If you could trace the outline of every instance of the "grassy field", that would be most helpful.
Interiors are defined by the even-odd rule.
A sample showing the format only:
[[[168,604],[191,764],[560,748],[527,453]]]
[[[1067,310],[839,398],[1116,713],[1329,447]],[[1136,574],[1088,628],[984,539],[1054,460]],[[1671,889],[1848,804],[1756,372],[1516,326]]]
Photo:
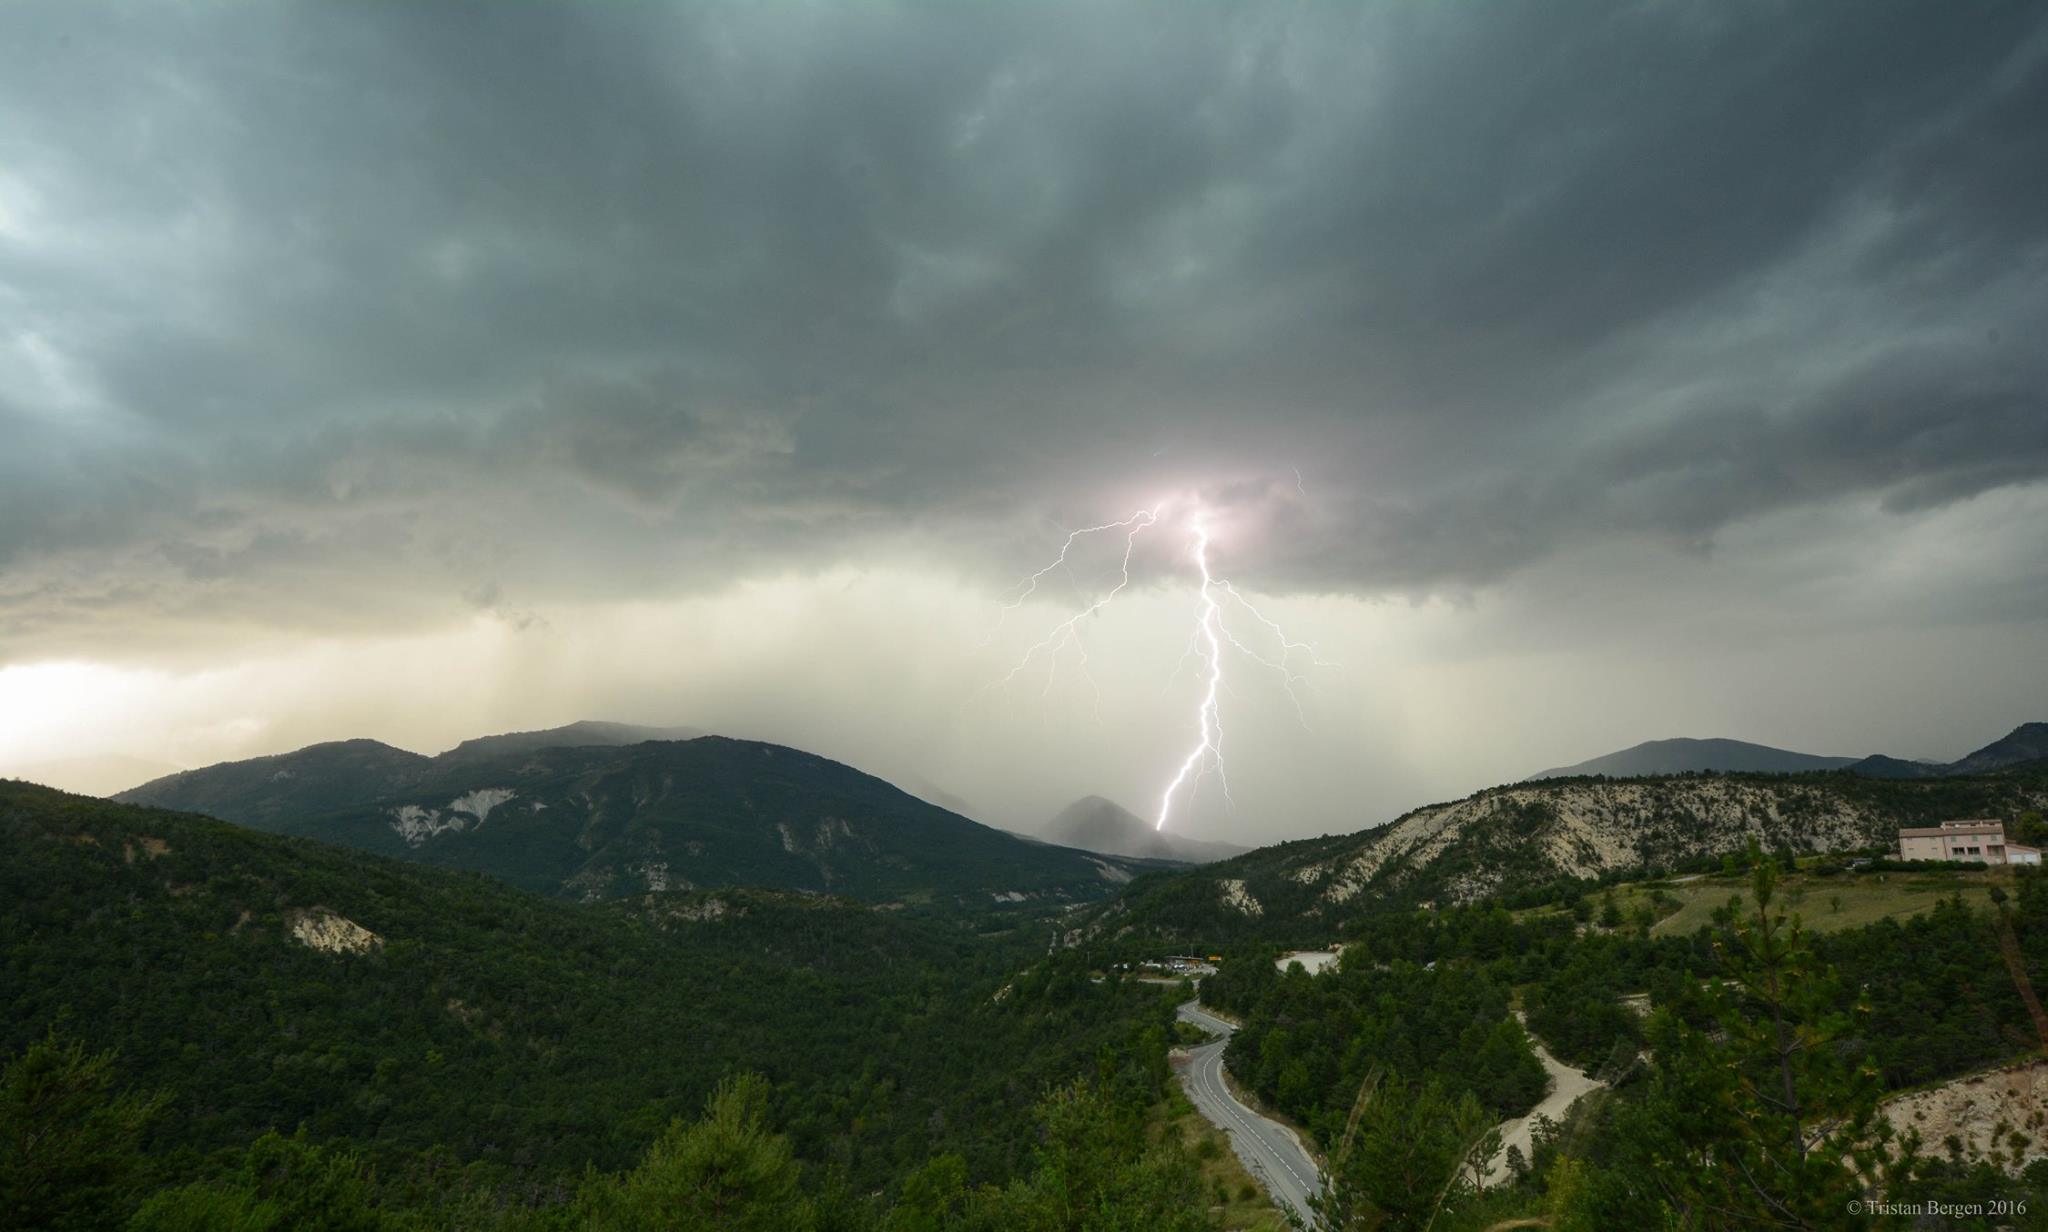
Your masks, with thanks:
[[[1177,1135],[1186,1142],[1200,1165],[1203,1179],[1223,1228],[1248,1232],[1286,1232],[1289,1224],[1242,1165],[1223,1134],[1199,1114],[1176,1081],[1170,1084],[1166,1100],[1154,1108],[1152,1119],[1159,1135]]]
[[[1780,902],[1800,916],[1809,931],[1826,932],[1864,926],[1886,918],[1903,918],[1929,911],[1937,902],[1958,894],[1972,907],[1985,908],[1991,885],[2011,886],[2011,870],[1959,866],[1955,871],[1921,872],[1862,872],[1823,877],[1800,872],[1783,878]],[[1737,894],[1748,895],[1747,875],[1732,877],[1715,874],[1691,880],[1670,880],[1625,884],[1614,888],[1614,900],[1624,916],[1631,917],[1647,904],[1658,919],[1652,930],[1656,935],[1685,935],[1711,923],[1712,912]],[[1592,897],[1596,913],[1604,907],[1605,891]]]

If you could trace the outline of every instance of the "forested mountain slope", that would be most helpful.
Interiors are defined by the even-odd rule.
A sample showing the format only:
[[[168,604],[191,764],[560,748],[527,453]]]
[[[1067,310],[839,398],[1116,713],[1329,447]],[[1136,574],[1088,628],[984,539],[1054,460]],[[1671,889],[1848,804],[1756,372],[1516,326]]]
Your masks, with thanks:
[[[1822,893],[1843,871],[1837,862],[1796,873],[1762,855],[1739,871],[1706,875],[1723,907],[1709,925],[1658,935],[1648,903],[1588,920],[1565,908],[1515,912],[1497,903],[1423,911],[1387,911],[1349,922],[1341,966],[1319,975],[1277,968],[1271,947],[1242,944],[1201,987],[1201,1000],[1239,1020],[1226,1054],[1234,1076],[1311,1133],[1352,1202],[1388,1215],[1362,1226],[1422,1229],[1851,1227],[1835,1216],[1876,1192],[1913,1192],[1923,1204],[1991,1191],[2037,1205],[2048,1174],[2024,1115],[1970,1083],[1971,1118],[1998,1141],[1967,1147],[1940,1122],[1900,1119],[1921,1138],[1917,1162],[1871,1128],[1885,1099],[1899,1091],[2017,1061],[2016,1085],[2040,1080],[2042,1037],[2027,1002],[2048,975],[2048,882],[2036,868],[1998,870],[1999,895],[1971,907],[1952,897],[1915,916],[1819,933],[1802,924],[1835,911]],[[1596,1078],[1596,1088],[1507,1155],[1489,1193],[1435,1198],[1479,1133],[1527,1107],[1547,1085],[1526,1044],[1523,1022],[1551,1053]],[[1774,1119],[1788,1085],[1816,1129],[1792,1136]],[[1759,1182],[1719,1185],[1731,1155]],[[2036,1228],[2038,1221],[1995,1219],[1965,1226]],[[1789,1061],[1779,1043],[1793,1034],[1805,1045]],[[1807,1208],[1798,1219],[1783,1218],[1789,1195]],[[1836,1167],[1857,1149],[1864,1171]],[[1870,1163],[1891,1156],[1883,1181]]]
[[[295,753],[185,772],[123,793],[122,801],[201,811],[238,823],[433,864],[488,873],[527,890],[582,899],[736,884],[831,893],[872,901],[977,904],[1082,901],[1106,897],[1146,866],[1142,862],[1032,842],[946,811],[840,763],[781,746],[709,736],[685,741],[537,746],[528,738],[498,736],[430,759],[365,740],[314,746]]]
[[[116,1053],[122,1086],[170,1092],[171,1104],[151,1122],[151,1148],[175,1177],[271,1128],[360,1144],[375,1158],[425,1160],[456,1171],[435,1184],[536,1193],[633,1160],[672,1116],[693,1114],[721,1076],[746,1069],[769,1079],[776,1117],[806,1160],[836,1167],[864,1189],[890,1183],[931,1152],[958,1153],[976,1178],[1007,1176],[1030,1150],[1032,1102],[1171,1015],[1157,988],[1095,985],[1057,961],[1033,966],[1043,936],[990,937],[833,898],[733,891],[582,905],[527,895],[486,877],[413,865],[189,815],[127,806],[0,780],[0,1056],[16,1054],[49,1031]]]
[[[2031,722],[2020,725],[2006,735],[1954,762],[1945,764],[1904,760],[1883,755],[1868,757],[1848,767],[1852,772],[1871,777],[1898,778],[1923,778],[1990,773],[2035,762],[2048,761],[2048,722]]]
[[[1561,779],[1487,789],[1459,801],[1419,808],[1378,829],[1282,844],[1174,876],[1145,878],[1119,901],[1102,909],[1092,927],[1098,932],[1137,927],[1201,936],[1261,935],[1313,942],[1349,919],[1393,906],[1462,903],[1620,871],[1660,868],[1743,850],[1752,840],[1767,850],[1826,851],[1892,845],[1899,827],[1961,817],[2007,817],[2048,804],[2048,768],[2022,768],[1991,775],[1907,781],[1870,779],[1847,773],[1797,775],[1684,775],[1621,780]]]
[[[112,800],[196,812],[265,829],[286,828],[295,819],[329,811],[341,804],[401,792],[419,781],[435,763],[431,758],[367,738],[319,743],[287,753],[213,765],[166,775],[114,795]]]

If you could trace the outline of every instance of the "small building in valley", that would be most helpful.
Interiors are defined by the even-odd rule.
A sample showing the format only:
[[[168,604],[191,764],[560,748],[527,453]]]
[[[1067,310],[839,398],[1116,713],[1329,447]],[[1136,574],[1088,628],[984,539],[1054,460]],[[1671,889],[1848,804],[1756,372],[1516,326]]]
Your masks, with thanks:
[[[2024,864],[2037,865],[2041,864],[2041,849],[2007,842],[2002,821],[1994,819],[1945,821],[1934,827],[1906,828],[1899,832],[1900,859],[1981,863],[1989,865]]]

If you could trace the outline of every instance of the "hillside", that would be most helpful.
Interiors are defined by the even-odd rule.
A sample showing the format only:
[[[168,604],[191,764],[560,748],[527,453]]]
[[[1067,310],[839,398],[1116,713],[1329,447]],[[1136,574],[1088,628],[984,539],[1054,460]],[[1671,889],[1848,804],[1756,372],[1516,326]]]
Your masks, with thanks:
[[[1189,864],[1206,864],[1240,854],[1249,849],[1235,844],[1202,841],[1156,830],[1152,825],[1113,802],[1098,796],[1087,796],[1067,807],[1045,825],[1041,835],[1053,843],[1100,853]]]
[[[1966,756],[1948,767],[1950,773],[1963,774],[1985,773],[2033,762],[2048,760],[2048,722],[2030,722],[2019,726],[2002,738]]]
[[[976,905],[1093,900],[1107,896],[1145,867],[1142,863],[1032,842],[932,806],[878,779],[824,758],[779,746],[709,736],[686,741],[534,747],[526,736],[471,742],[431,759],[369,741],[351,741],[173,775],[121,794],[119,800],[207,813],[237,823],[437,865],[483,872],[538,893],[599,900],[639,892],[738,885],[839,894],[868,901]]]
[[[655,895],[591,906],[542,899],[472,874],[433,869],[215,821],[0,781],[0,1056],[14,1055],[53,1028],[95,1050],[116,1049],[121,1083],[174,1095],[151,1131],[179,1180],[210,1150],[237,1147],[271,1127],[357,1143],[379,1158],[402,1159],[430,1149],[456,1170],[436,1182],[538,1195],[574,1186],[585,1168],[629,1163],[673,1115],[692,1116],[722,1075],[752,1069],[774,1083],[777,1116],[806,1158],[842,1167],[866,1188],[894,1181],[905,1165],[939,1149],[962,1153],[976,1176],[1003,1176],[1031,1149],[1030,1106],[1047,1084],[1093,1066],[1104,1044],[1169,1012],[1140,994],[1064,979],[1055,1015],[1038,998],[1046,977],[1018,974],[1044,944],[1039,930],[986,936],[833,898],[744,891]]]
[[[334,808],[338,802],[376,798],[402,791],[420,780],[434,759],[367,738],[315,744],[287,753],[213,765],[167,775],[116,794],[114,800],[196,812],[265,829],[284,829],[289,821]]]
[[[1565,779],[1487,789],[1455,802],[1419,808],[1378,829],[1281,844],[1173,877],[1149,877],[1096,916],[1095,932],[1135,926],[1188,936],[1264,935],[1313,942],[1325,940],[1346,920],[1392,907],[1468,902],[1535,889],[1560,880],[1675,865],[1742,850],[1752,839],[1766,849],[1839,850],[1891,845],[1900,826],[1957,817],[2006,817],[2048,805],[2048,768],[1976,777],[1897,781],[1835,773],[1797,776],[1686,775],[1625,780]]]
[[[1908,760],[1878,754],[1859,760],[1845,769],[1862,777],[1896,779],[1916,779],[1940,777],[1947,767],[1942,763]]]
[[[1651,741],[1569,766],[1551,769],[1530,776],[1530,781],[1579,776],[1635,777],[1709,771],[1752,773],[1791,773],[1836,769],[1852,764],[1857,758],[1805,754],[1737,740],[1677,738]]]
[[[1951,763],[1911,761],[1875,754],[1846,767],[1856,774],[1877,778],[1927,778],[1991,773],[2048,760],[2048,722],[2029,722],[2021,725],[2003,737]]]

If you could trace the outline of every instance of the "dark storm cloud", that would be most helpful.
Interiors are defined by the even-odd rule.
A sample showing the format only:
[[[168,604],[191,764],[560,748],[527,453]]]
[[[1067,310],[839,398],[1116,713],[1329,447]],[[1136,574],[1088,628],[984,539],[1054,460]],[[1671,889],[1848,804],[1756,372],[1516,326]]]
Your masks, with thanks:
[[[834,560],[893,535],[921,535],[971,570],[1007,571],[1020,526],[1119,511],[1163,486],[1197,486],[1274,530],[1261,584],[1366,593],[1480,584],[1602,536],[1650,534],[1699,549],[1737,519],[1813,503],[1870,502],[1897,519],[2048,474],[2048,210],[2048,19],[2035,4],[1420,6],[14,5],[0,23],[0,633],[23,639],[94,628],[118,568],[134,614],[249,610],[317,624],[324,594],[413,617],[426,590],[458,610],[718,583],[748,569]]]

